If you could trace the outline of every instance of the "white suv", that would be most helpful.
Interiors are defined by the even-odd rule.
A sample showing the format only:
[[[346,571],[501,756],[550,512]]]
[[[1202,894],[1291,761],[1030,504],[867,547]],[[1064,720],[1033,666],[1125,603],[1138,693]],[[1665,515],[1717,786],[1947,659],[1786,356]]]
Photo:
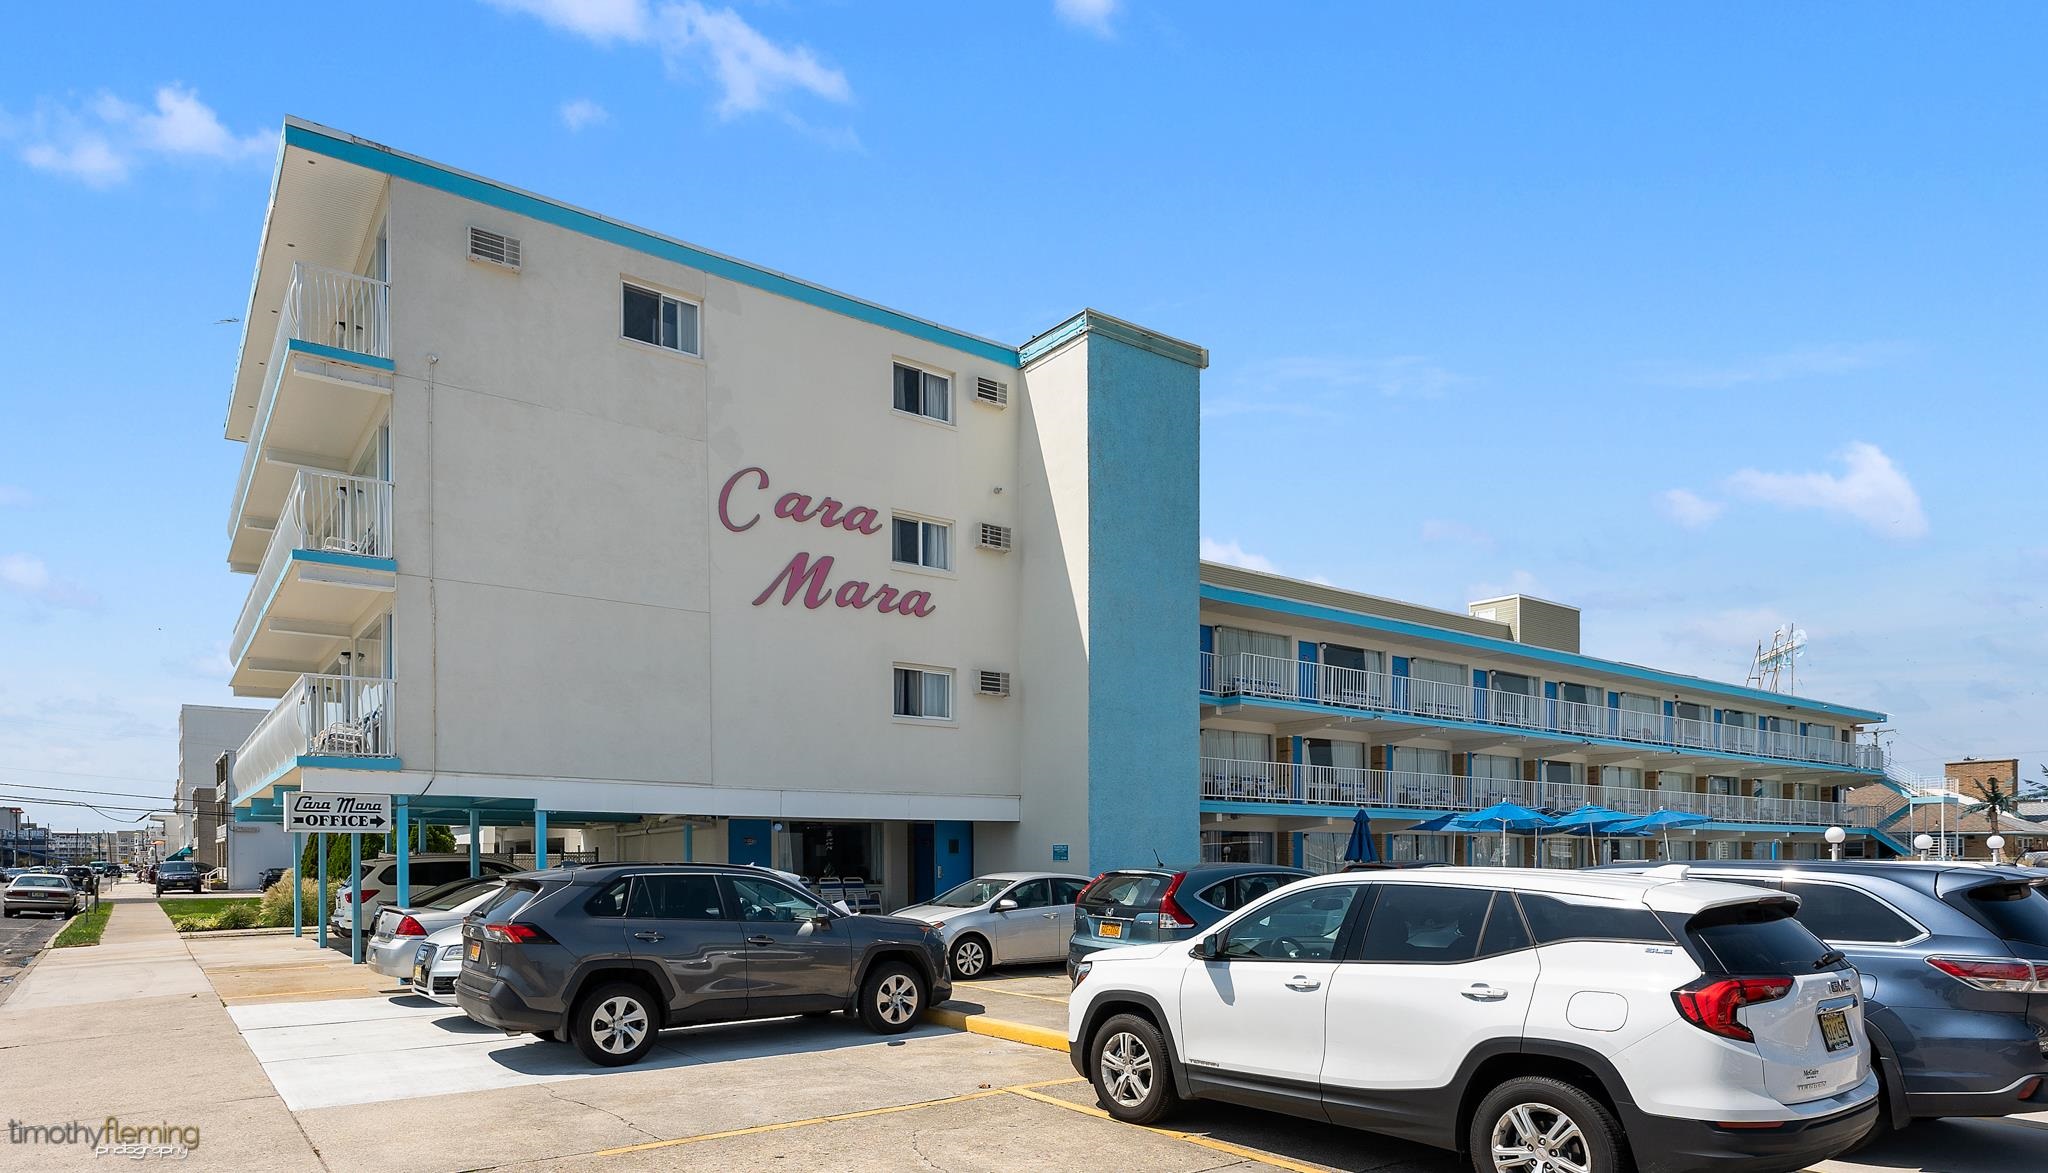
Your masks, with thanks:
[[[1688,879],[1681,864],[1633,875],[1467,868],[1346,874],[1299,882],[1239,911],[1198,940],[1100,951],[1079,964],[1067,1031],[1072,1060],[1116,1119],[1150,1124],[1185,1099],[1223,1100],[1333,1122],[1468,1153],[1478,1173],[1674,1173],[1693,1170],[1790,1171],[1848,1149],[1875,1123],[1877,1103],[1855,970],[1792,918],[1796,897],[1742,885]]]

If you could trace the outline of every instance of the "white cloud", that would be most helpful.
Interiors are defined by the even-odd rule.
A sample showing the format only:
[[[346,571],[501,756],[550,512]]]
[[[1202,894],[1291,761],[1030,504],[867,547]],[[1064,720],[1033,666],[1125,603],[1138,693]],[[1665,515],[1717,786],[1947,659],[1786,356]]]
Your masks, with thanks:
[[[1727,364],[1661,363],[1648,364],[1645,369],[1651,380],[1671,386],[1706,389],[1724,389],[1737,386],[1777,382],[1805,377],[1842,375],[1881,366],[1911,351],[1910,345],[1898,342],[1875,342],[1855,344],[1828,344],[1804,347]]]
[[[1236,541],[1224,541],[1203,537],[1200,541],[1200,556],[1202,560],[1232,565],[1251,570],[1268,573],[1281,573],[1268,558],[1247,551]]]
[[[1839,456],[1845,472],[1768,473],[1752,469],[1741,470],[1727,479],[1728,491],[1745,499],[1796,509],[1813,509],[1855,520],[1881,536],[1903,540],[1924,537],[1930,528],[1913,485],[1884,452],[1874,445],[1858,441],[1848,446]]]
[[[83,610],[97,609],[99,597],[81,585],[52,576],[42,559],[19,553],[0,555],[0,587],[34,601],[56,607]]]
[[[1425,519],[1420,526],[1420,537],[1425,542],[1434,543],[1471,545],[1482,548],[1491,548],[1495,542],[1490,533],[1478,527],[1459,521],[1443,519]]]
[[[1114,35],[1112,21],[1119,7],[1119,0],[1054,0],[1054,9],[1059,19],[1068,24],[1106,38]]]
[[[822,62],[808,46],[779,44],[761,33],[731,8],[708,8],[697,0],[649,4],[641,0],[486,0],[500,9],[533,15],[549,25],[604,45],[617,41],[658,48],[671,73],[709,72],[721,89],[716,111],[724,118],[775,108],[784,94],[806,94],[833,103],[849,103],[853,93],[844,72]],[[795,128],[810,132],[808,124],[793,119]]]
[[[90,186],[104,188],[126,181],[145,156],[232,162],[263,156],[274,149],[275,136],[261,129],[241,136],[231,132],[191,88],[172,83],[156,89],[153,108],[140,107],[109,93],[100,93],[78,109],[44,100],[29,119],[7,122],[0,136],[20,140],[20,158],[31,167],[76,178]]]
[[[1669,518],[1687,528],[1701,528],[1711,523],[1719,517],[1726,507],[1723,503],[1705,498],[1687,489],[1673,488],[1660,494],[1658,500],[1660,507]]]
[[[564,103],[559,109],[559,116],[564,126],[572,132],[580,131],[588,126],[599,125],[609,121],[610,114],[603,106],[591,99],[579,98]]]

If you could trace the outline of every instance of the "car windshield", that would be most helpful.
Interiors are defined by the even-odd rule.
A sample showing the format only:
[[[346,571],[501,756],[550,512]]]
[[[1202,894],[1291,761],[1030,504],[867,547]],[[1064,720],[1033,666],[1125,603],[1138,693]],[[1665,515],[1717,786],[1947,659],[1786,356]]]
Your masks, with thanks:
[[[2004,940],[2040,947],[2048,947],[2048,894],[2032,883],[1987,883],[1970,889],[1963,894],[1967,911]]]
[[[159,869],[160,875],[182,875],[195,873],[195,869],[193,865],[185,863],[165,863]]]
[[[58,877],[42,876],[26,876],[15,880],[11,887],[20,888],[36,888],[61,889],[67,886],[67,881]]]
[[[990,878],[983,877],[971,880],[952,889],[932,900],[931,904],[943,907],[972,907],[987,903],[1015,882],[1014,880]]]
[[[1148,910],[1156,908],[1170,880],[1169,876],[1151,872],[1108,873],[1093,883],[1081,894],[1078,903],[1093,915],[1115,908],[1130,910]]]
[[[1840,957],[1794,918],[1794,905],[1780,898],[1714,908],[1694,916],[1685,927],[1698,945],[1728,974],[1806,974],[1822,968],[1822,960]]]

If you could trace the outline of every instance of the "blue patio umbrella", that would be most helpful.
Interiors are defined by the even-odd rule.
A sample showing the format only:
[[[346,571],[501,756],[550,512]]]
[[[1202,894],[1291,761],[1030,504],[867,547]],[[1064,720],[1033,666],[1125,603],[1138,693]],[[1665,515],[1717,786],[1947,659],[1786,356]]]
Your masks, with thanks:
[[[1579,835],[1596,840],[1595,862],[1598,862],[1598,852],[1604,838],[1613,833],[1613,827],[1635,820],[1636,816],[1595,804],[1587,804],[1559,817],[1552,828],[1568,835]]]
[[[1661,835],[1664,845],[1666,858],[1670,857],[1669,831],[1673,828],[1694,827],[1711,821],[1708,817],[1692,812],[1663,809],[1650,815],[1612,826],[1606,830],[1606,834],[1628,834]]]
[[[1431,819],[1420,822],[1407,829],[1410,832],[1441,832],[1460,829],[1453,825],[1463,816],[1455,813],[1436,816]]]
[[[1502,834],[1503,859],[1506,859],[1509,831],[1535,831],[1538,836],[1538,858],[1540,862],[1540,833],[1555,824],[1553,817],[1536,810],[1513,803],[1499,802],[1482,810],[1455,816],[1450,823],[1452,829],[1470,831],[1491,831],[1497,827]]]
[[[1360,808],[1354,816],[1352,832],[1343,856],[1343,862],[1374,862],[1378,859],[1370,830],[1370,816],[1366,810]]]

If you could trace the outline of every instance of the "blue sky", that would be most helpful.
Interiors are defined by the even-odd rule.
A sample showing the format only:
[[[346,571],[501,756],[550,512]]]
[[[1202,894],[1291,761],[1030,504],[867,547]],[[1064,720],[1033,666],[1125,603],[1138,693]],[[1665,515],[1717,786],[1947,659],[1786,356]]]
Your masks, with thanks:
[[[1021,0],[999,5],[531,0],[248,10],[135,4],[129,12],[23,9],[0,55],[0,196],[14,277],[0,289],[0,797],[44,786],[167,794],[179,702],[226,703],[224,645],[249,581],[224,568],[228,497],[240,456],[221,425],[242,315],[281,117],[294,113],[978,333],[1018,342],[1088,304],[1205,345],[1202,531],[1209,550],[1232,560],[1443,607],[1514,588],[1583,606],[1587,651],[1737,681],[1757,640],[1788,620],[1811,633],[1801,692],[1892,712],[1897,758],[1921,773],[1966,754],[2048,761],[2040,667],[2048,661],[2048,538],[2040,473],[2048,110],[2036,56],[2048,20],[2029,8],[1552,5],[1368,6]],[[90,814],[15,801],[58,825],[110,826]]]

